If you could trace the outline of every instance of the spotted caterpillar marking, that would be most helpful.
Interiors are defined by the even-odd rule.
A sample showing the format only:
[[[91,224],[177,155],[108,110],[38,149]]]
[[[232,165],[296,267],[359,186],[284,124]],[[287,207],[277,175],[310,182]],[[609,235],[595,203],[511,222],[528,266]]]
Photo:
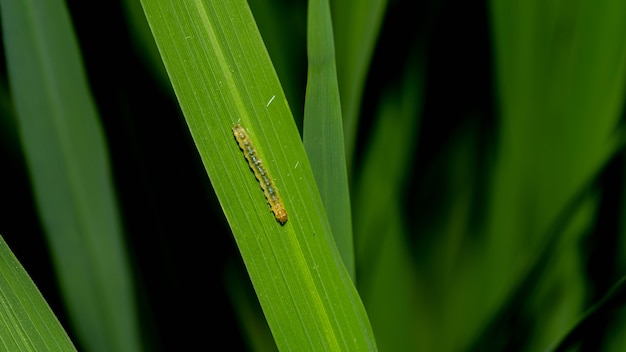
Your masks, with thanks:
[[[250,167],[254,173],[262,188],[268,203],[275,216],[276,220],[283,224],[288,220],[288,216],[277,189],[274,184],[273,180],[263,165],[262,161],[259,157],[256,150],[245,129],[239,124],[235,124],[232,129],[235,137]]]

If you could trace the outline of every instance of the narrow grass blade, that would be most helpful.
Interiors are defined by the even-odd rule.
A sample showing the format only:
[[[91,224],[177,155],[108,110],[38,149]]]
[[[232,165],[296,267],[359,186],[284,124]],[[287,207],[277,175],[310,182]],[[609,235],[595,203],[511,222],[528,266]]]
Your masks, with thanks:
[[[332,1],[333,20],[337,52],[336,56],[338,71],[339,86],[342,99],[343,126],[347,165],[352,165],[353,158],[363,93],[372,56],[387,7],[388,0],[361,1],[357,0],[343,0],[341,1]]]
[[[353,278],[355,277],[351,208],[344,145],[341,109],[335,61],[335,53],[331,18],[328,0],[310,0],[309,4],[308,21],[308,77],[304,116],[304,143],[337,245],[346,267]]]
[[[31,279],[8,247],[3,238],[0,235],[0,349],[4,351],[76,351],[68,336]]]
[[[282,350],[350,350],[359,351],[376,350],[373,334],[362,303],[337,251],[308,160],[284,95],[246,2],[242,0],[226,1],[194,1],[142,0],[142,4],[180,105],[212,184],[234,236],[278,348]],[[232,127],[239,123],[246,131],[267,173],[277,188],[288,215],[288,221],[282,225],[274,218],[259,184],[248,164],[234,137]]]
[[[65,4],[60,0],[1,0],[3,34],[11,91],[14,101],[23,148],[29,170],[39,213],[45,230],[63,295],[79,343],[88,351],[137,351],[140,347],[131,275],[122,237],[121,223],[118,213],[104,137],[86,80],[79,52]]]

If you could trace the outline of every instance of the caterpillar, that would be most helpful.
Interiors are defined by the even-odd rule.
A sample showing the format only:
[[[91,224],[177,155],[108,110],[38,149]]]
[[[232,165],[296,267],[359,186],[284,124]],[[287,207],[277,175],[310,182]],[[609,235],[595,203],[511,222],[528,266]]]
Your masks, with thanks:
[[[246,159],[261,186],[272,212],[274,213],[276,220],[283,224],[288,220],[288,216],[277,189],[273,181],[258,155],[254,146],[245,129],[239,124],[235,124],[232,129],[236,140]]]

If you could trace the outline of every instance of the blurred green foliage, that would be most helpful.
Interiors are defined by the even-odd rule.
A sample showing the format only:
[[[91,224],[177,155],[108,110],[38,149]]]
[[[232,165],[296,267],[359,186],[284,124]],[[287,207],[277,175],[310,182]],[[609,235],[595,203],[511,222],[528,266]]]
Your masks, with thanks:
[[[356,283],[381,351],[536,351],[555,347],[563,338],[573,350],[625,351],[626,314],[621,286],[611,290],[626,273],[626,194],[623,126],[626,70],[626,2],[618,0],[462,2],[449,0],[393,1],[330,1],[336,42],[337,73],[342,105],[353,218]],[[132,1],[99,3],[67,2],[88,78],[106,138],[135,280],[143,338],[148,350],[190,349],[202,342],[239,349],[265,350],[273,347],[256,300],[219,205],[211,189],[141,16]],[[74,340],[75,335],[64,309],[33,201],[33,192],[21,153],[5,69],[0,76],[0,116],[1,206],[0,231]],[[298,126],[302,126],[306,80],[306,2],[248,1]]]

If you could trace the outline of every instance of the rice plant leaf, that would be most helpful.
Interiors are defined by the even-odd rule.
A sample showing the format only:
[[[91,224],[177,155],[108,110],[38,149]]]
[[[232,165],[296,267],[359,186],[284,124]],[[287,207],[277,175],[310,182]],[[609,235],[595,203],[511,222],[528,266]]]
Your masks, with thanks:
[[[0,235],[0,349],[4,351],[76,351],[76,349],[58,320],[33,282]]]
[[[336,243],[348,271],[353,278],[355,277],[351,208],[346,165],[341,109],[335,61],[335,53],[331,18],[328,0],[309,0],[307,44],[308,48],[308,76],[304,116],[304,143],[325,208]]]
[[[234,236],[278,348],[282,350],[375,350],[376,346],[368,319],[359,297],[337,251],[308,160],[284,95],[247,3],[243,0],[225,1],[192,1],[142,0],[143,7],[180,105],[201,158]],[[274,184],[288,214],[288,220],[282,226],[271,212],[258,181],[244,157],[247,150],[242,151],[235,140],[232,127],[239,123],[246,131],[267,174]]]
[[[96,109],[90,93],[69,15],[62,0],[1,0],[0,4],[2,17],[2,29],[11,90],[17,115],[21,140],[33,187],[39,214],[44,227],[62,292],[79,344],[89,351],[136,351],[140,349],[140,343],[132,283],[112,181],[106,145]]]
[[[368,1],[354,0],[331,1],[335,39],[337,54],[336,58],[337,62],[339,85],[342,101],[343,125],[347,164],[352,165],[354,154],[362,96],[366,81],[371,59],[373,54],[387,7],[388,0],[372,0]]]

